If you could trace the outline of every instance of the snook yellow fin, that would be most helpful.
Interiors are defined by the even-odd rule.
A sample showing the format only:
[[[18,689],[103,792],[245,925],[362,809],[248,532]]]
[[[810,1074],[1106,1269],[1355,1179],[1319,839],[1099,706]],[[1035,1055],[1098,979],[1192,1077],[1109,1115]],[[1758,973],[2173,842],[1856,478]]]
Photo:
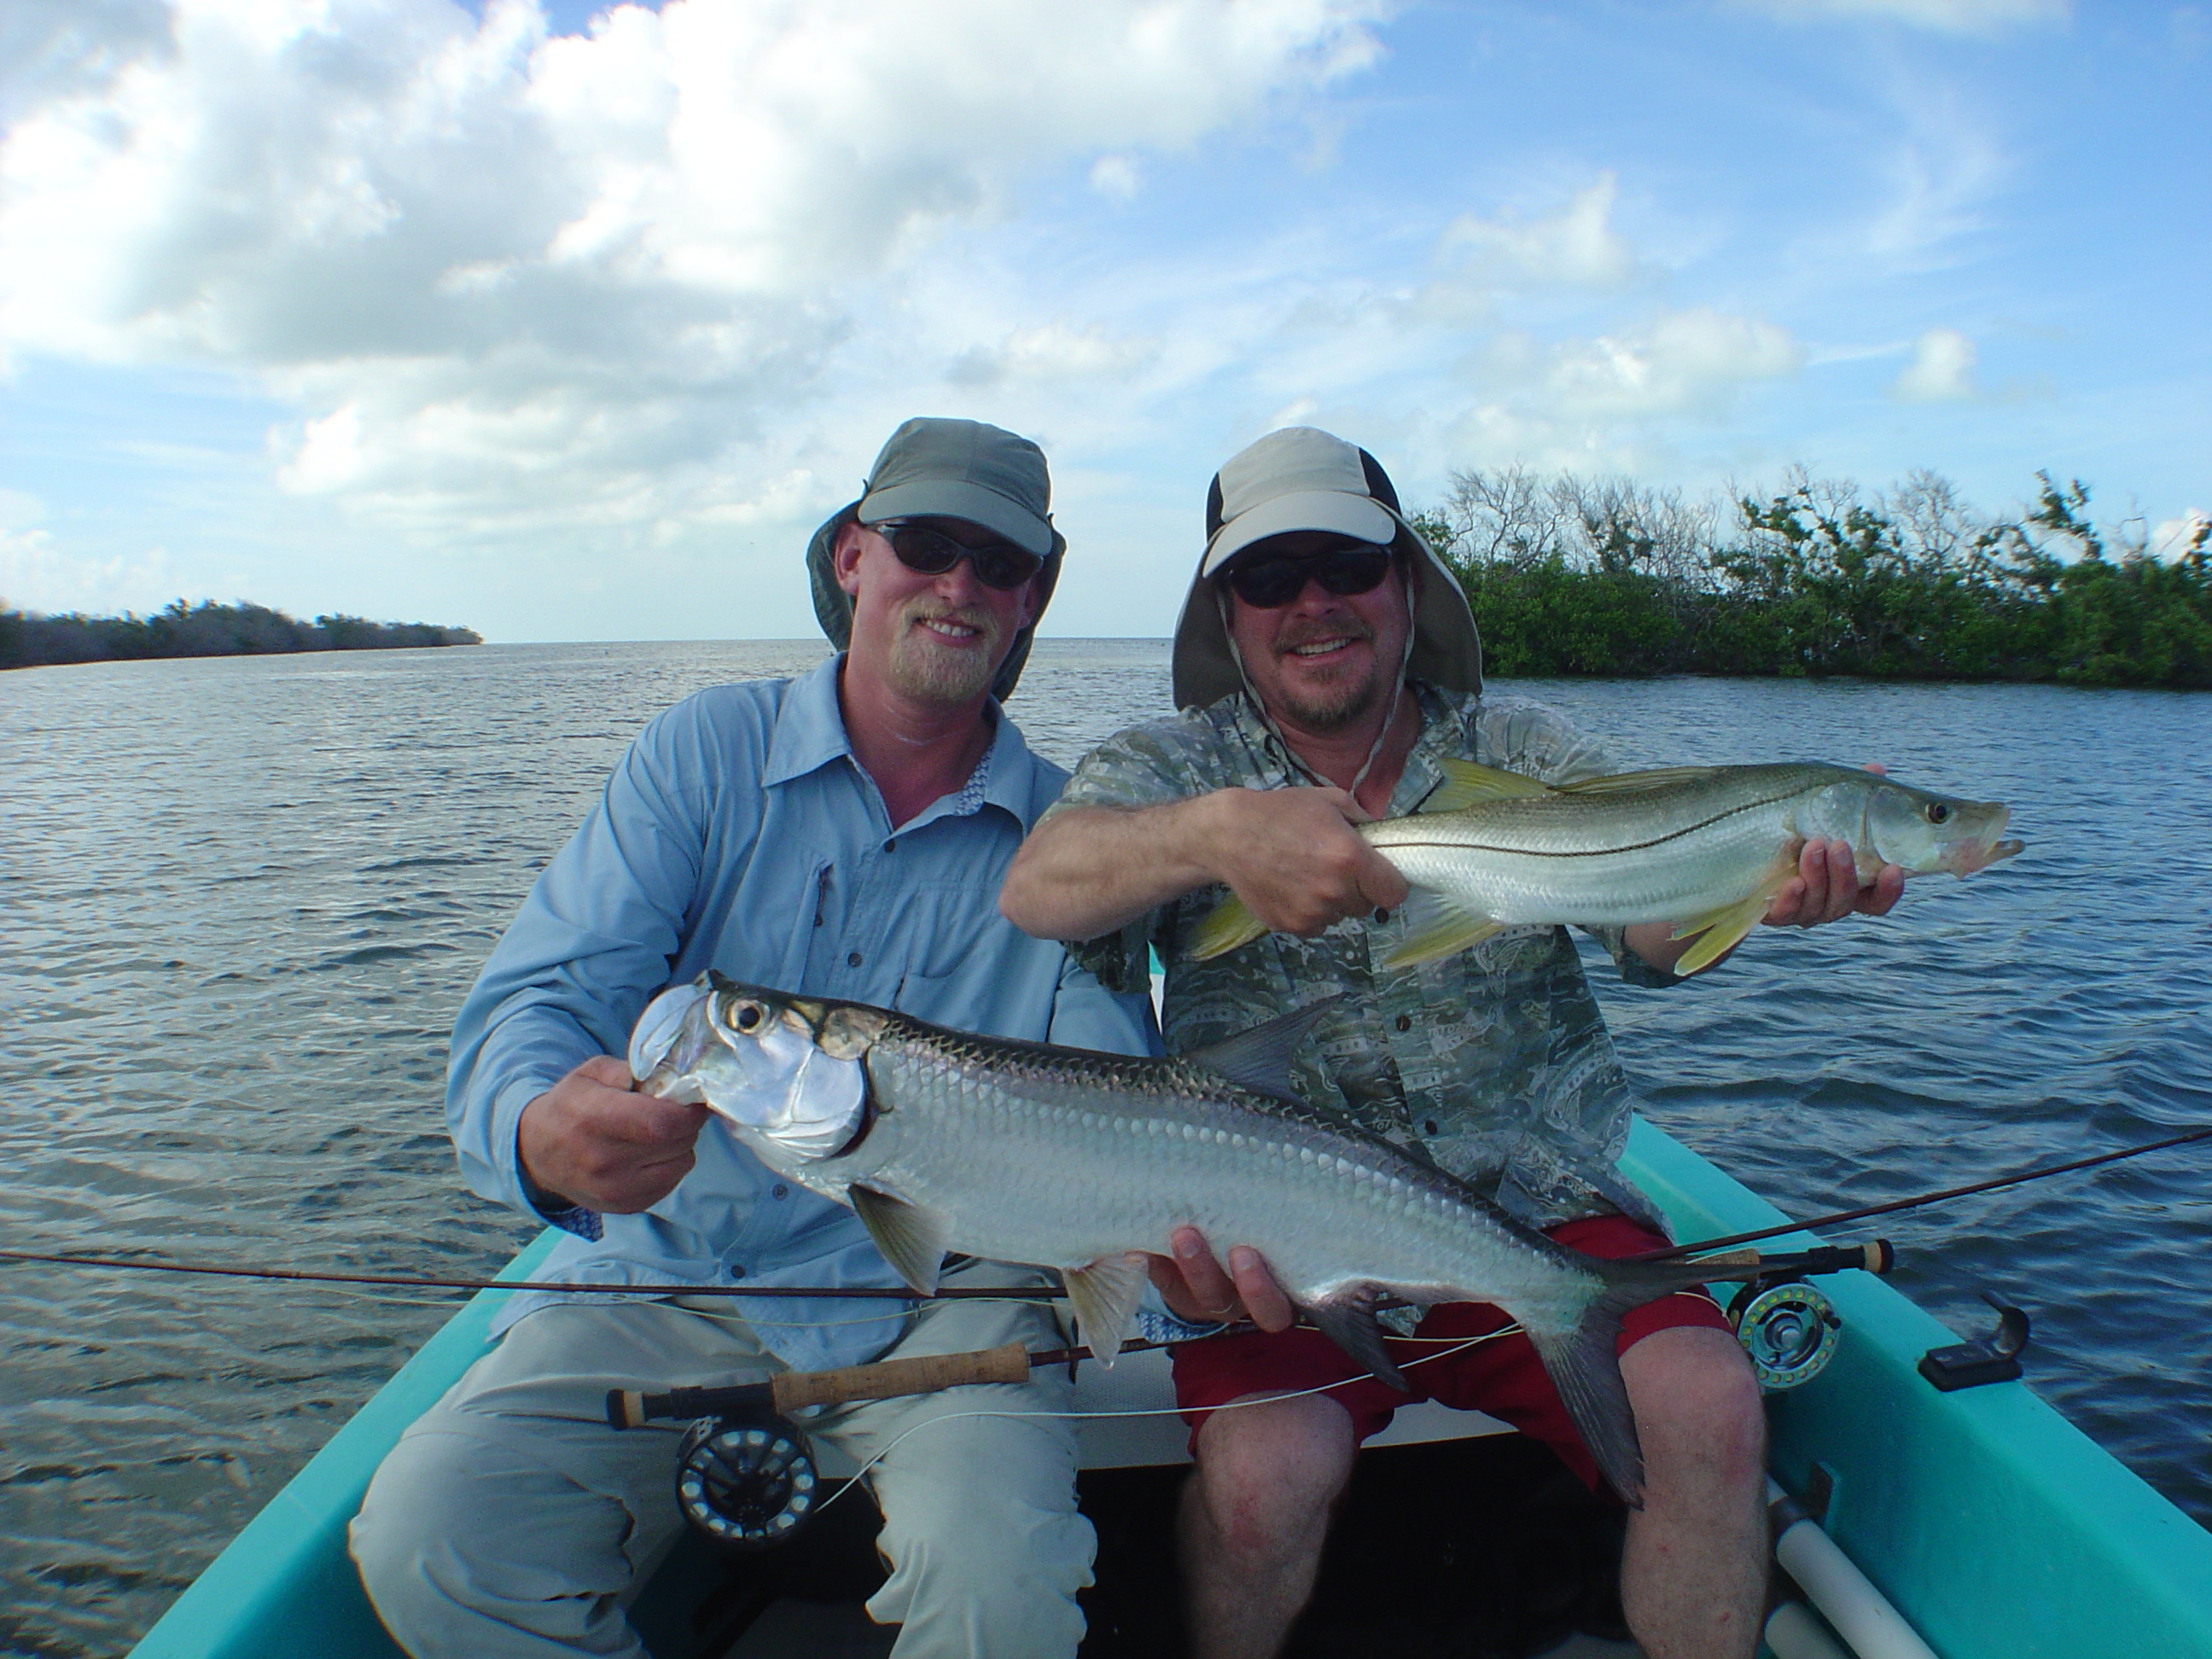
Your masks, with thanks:
[[[1464,760],[1447,759],[1437,763],[1444,778],[1415,811],[1421,815],[1458,811],[1486,801],[1536,797],[1553,793],[1549,787],[1534,779]]]
[[[1432,890],[1415,888],[1401,910],[1409,927],[1405,939],[1381,958],[1381,967],[1392,971],[1410,968],[1458,953],[1501,931],[1503,925],[1488,916],[1469,909]]]
[[[1686,976],[1709,965],[1740,942],[1761,921],[1771,899],[1796,871],[1795,859],[1786,855],[1778,858],[1757,890],[1744,899],[1680,922],[1673,928],[1670,937],[1678,939],[1704,934],[1676,963],[1674,971]]]
[[[1232,892],[1193,928],[1188,955],[1194,960],[1207,960],[1230,951],[1262,936],[1267,931],[1264,924],[1252,914],[1242,900]]]
[[[1600,794],[1640,793],[1672,784],[1699,781],[1715,775],[1721,769],[1706,767],[1677,767],[1606,775],[1556,786],[1557,793]]]

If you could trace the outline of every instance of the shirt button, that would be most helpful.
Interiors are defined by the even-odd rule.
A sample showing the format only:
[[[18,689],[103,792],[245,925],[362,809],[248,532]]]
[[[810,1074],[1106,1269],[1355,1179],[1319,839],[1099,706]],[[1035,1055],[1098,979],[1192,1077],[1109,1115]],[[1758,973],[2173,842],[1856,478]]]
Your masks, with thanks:
[[[897,842],[896,837],[885,840],[882,850],[887,854],[896,852]]]
[[[785,1183],[778,1182],[771,1188],[771,1195],[775,1200],[781,1200],[788,1198],[789,1188]]]
[[[848,967],[856,968],[861,965],[863,958],[861,953],[855,951],[848,953],[847,961]]]
[[[733,1279],[743,1279],[746,1275],[746,1270],[742,1264],[732,1263],[727,1267],[728,1276]]]
[[[1390,918],[1390,911],[1386,908],[1377,908],[1373,914],[1373,920],[1376,924],[1380,925],[1387,924]]]
[[[1410,1031],[1412,1023],[1410,1017],[1401,1014],[1396,1018],[1395,1023],[1396,1030],[1401,1032]]]

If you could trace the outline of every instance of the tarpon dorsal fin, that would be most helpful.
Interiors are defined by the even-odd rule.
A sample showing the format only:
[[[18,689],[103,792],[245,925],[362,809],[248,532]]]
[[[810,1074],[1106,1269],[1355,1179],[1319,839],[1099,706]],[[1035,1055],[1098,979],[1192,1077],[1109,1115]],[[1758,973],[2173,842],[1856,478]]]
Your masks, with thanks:
[[[1714,767],[1676,767],[1611,775],[1555,786],[1557,793],[1596,794],[1638,793],[1676,783],[1700,781],[1717,775],[1723,769]]]
[[[934,1295],[948,1242],[941,1220],[928,1211],[877,1190],[856,1185],[848,1188],[847,1196],[877,1248],[904,1282],[921,1295]]]
[[[1400,970],[1450,956],[1467,949],[1500,931],[1503,924],[1431,889],[1414,888],[1401,910],[1409,929],[1400,943],[1381,958],[1380,965],[1388,970]]]
[[[1303,1310],[1323,1334],[1384,1384],[1402,1393],[1414,1392],[1390,1356],[1375,1311],[1378,1291],[1371,1285],[1362,1285],[1328,1301],[1306,1305]]]
[[[1232,891],[1193,928],[1188,955],[1193,960],[1206,960],[1226,953],[1264,935],[1269,930]]]
[[[1444,777],[1414,810],[1421,815],[1459,811],[1486,801],[1535,797],[1553,793],[1550,787],[1536,779],[1464,760],[1443,758],[1437,763]]]
[[[1133,1252],[1102,1257],[1080,1268],[1065,1273],[1064,1278],[1075,1316],[1079,1337],[1102,1365],[1110,1367],[1125,1342],[1148,1280],[1146,1255]]]
[[[1296,1103],[1299,1101],[1291,1084],[1290,1057],[1322,1017],[1346,998],[1345,993],[1320,1000],[1215,1043],[1189,1051],[1181,1058],[1218,1073],[1253,1091]]]

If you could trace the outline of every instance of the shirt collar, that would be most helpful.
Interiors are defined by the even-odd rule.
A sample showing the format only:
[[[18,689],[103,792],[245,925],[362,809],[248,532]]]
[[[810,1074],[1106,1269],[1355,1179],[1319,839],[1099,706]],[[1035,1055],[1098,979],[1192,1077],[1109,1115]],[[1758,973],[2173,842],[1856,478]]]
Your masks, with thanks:
[[[838,698],[838,678],[845,656],[840,653],[793,684],[778,715],[762,781],[764,787],[775,787],[814,771],[841,757],[851,760],[851,750]],[[994,727],[993,741],[962,792],[944,799],[922,817],[969,815],[987,805],[1000,807],[1026,826],[1034,793],[1036,763],[1019,732],[993,700],[988,711]]]

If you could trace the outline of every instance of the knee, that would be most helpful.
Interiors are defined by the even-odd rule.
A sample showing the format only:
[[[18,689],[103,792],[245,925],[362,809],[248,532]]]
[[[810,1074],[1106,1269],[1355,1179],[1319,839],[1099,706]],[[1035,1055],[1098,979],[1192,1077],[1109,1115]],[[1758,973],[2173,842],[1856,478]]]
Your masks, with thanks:
[[[1668,1468],[1700,1470],[1705,1479],[1731,1489],[1757,1489],[1763,1479],[1767,1440],[1763,1395],[1741,1347],[1730,1334],[1705,1328],[1681,1328],[1656,1333],[1629,1351],[1622,1360],[1640,1435],[1655,1475]]]
[[[1328,1516],[1348,1481],[1356,1450],[1350,1418],[1329,1400],[1310,1397],[1216,1413],[1200,1431],[1189,1501],[1199,1506],[1210,1529],[1231,1554],[1260,1561],[1302,1550],[1326,1528]]]

